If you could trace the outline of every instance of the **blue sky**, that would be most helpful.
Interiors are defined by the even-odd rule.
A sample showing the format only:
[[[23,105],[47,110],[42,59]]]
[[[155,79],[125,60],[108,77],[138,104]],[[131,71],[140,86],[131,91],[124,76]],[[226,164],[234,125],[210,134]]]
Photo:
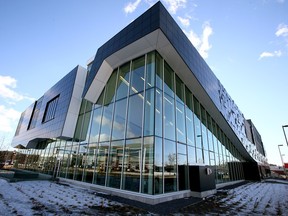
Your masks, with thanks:
[[[163,0],[162,2],[214,72],[247,119],[251,118],[261,135],[265,146],[269,163],[281,164],[278,144],[284,144],[285,140],[281,126],[288,124],[288,70],[288,0],[221,0],[217,1],[207,0]],[[34,100],[39,98],[51,87],[78,64],[85,66],[88,59],[94,55],[99,47],[146,10],[157,1],[151,0],[96,1],[92,0],[60,0],[41,1],[1,0],[0,5],[0,144],[9,144],[14,134],[20,115]],[[288,148],[285,144],[281,149],[285,161],[288,162]]]

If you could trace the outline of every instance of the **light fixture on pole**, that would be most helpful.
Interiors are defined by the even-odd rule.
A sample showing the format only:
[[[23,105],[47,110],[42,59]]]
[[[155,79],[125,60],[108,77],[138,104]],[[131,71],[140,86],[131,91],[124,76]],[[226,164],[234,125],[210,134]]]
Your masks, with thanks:
[[[282,127],[285,138],[287,146],[288,146],[288,142],[287,137],[285,131],[285,129],[283,128],[288,127],[288,125],[283,125]]]
[[[283,146],[283,144],[279,144],[281,145],[278,145],[278,148],[281,160],[282,164],[283,167],[284,164],[282,154],[280,150],[280,146]]]

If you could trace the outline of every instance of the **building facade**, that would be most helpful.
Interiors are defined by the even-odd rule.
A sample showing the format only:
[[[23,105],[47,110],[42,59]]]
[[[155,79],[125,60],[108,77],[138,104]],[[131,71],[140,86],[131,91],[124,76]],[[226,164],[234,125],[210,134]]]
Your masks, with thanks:
[[[78,66],[65,77],[54,87],[22,113],[12,145],[23,148],[18,153],[23,159],[17,163],[19,168],[23,168],[53,175],[67,181],[80,182],[109,192],[152,204],[186,196],[196,196],[203,197],[215,192],[218,186],[245,179],[258,180],[264,175],[267,162],[261,137],[251,120],[246,120],[243,115],[220,82],[161,3],[159,2],[152,7],[98,49],[94,59],[88,63],[87,72]]]

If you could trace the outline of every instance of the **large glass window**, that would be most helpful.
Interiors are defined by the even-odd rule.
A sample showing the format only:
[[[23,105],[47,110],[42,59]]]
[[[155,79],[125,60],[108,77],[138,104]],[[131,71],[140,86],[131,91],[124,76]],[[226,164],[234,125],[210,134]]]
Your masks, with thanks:
[[[184,104],[178,101],[176,101],[176,125],[177,137],[177,141],[184,143],[186,143],[186,134],[185,121],[185,117]]]
[[[117,82],[117,87],[116,100],[123,99],[121,98],[127,97],[129,87],[130,63],[127,63],[125,64],[119,68],[119,74]]]
[[[147,54],[147,58],[146,71],[146,79],[145,77],[146,83],[146,89],[148,89],[155,86],[155,52],[151,52]]]
[[[163,149],[162,140],[161,138],[155,137],[155,142],[154,161],[154,193],[157,194],[162,194],[163,192]]]
[[[99,135],[101,122],[102,108],[98,108],[94,110],[92,118],[92,122],[90,136],[90,141],[89,141],[90,143],[97,142],[98,142]]]
[[[164,137],[168,139],[175,140],[175,110],[174,99],[171,97],[165,94],[164,97]]]
[[[177,159],[176,152],[176,145],[174,141],[166,140],[164,138],[164,188],[165,193],[170,192],[176,191],[177,187],[176,172],[176,163]]]
[[[195,141],[194,128],[193,111],[193,99],[192,94],[186,87],[185,91],[186,101],[186,121],[187,141],[187,144],[190,145],[195,146]]]
[[[138,192],[139,192],[140,182],[140,174],[141,154],[141,139],[132,139],[130,140],[126,140],[125,150],[124,155],[124,161],[123,168],[124,166],[123,179],[123,188],[121,189],[128,190]]]
[[[117,70],[115,70],[110,77],[106,85],[105,97],[104,101],[104,105],[106,105],[112,103],[114,100],[115,92],[116,82],[117,74]]]
[[[115,142],[111,142],[111,145],[109,155],[108,171],[107,186],[120,189],[121,181],[121,173],[123,166],[123,153],[124,141],[113,141]]]
[[[170,96],[174,98],[174,73],[170,66],[165,62],[164,65],[164,92]]]
[[[161,56],[157,53],[156,54],[156,84],[157,88],[158,88],[162,90],[163,86],[163,60]]]
[[[94,178],[94,183],[98,184],[99,185],[105,185],[106,172],[107,168],[108,152],[109,146],[109,142],[102,142],[104,143],[99,143],[99,146],[97,154],[96,171]]]
[[[142,133],[142,125],[143,105],[143,97],[141,94],[138,94],[131,96],[129,99],[128,118],[127,121],[127,129],[126,138],[130,138],[141,137]]]
[[[130,95],[143,92],[144,88],[144,78],[145,60],[145,56],[143,56],[139,58],[132,61],[131,81]]]
[[[115,104],[114,118],[112,134],[112,140],[115,140],[124,139],[125,131],[126,110],[127,99],[124,99],[117,101]]]
[[[162,131],[163,126],[162,125],[163,112],[162,100],[162,92],[158,89],[156,89],[155,96],[156,96],[155,101],[155,135],[158,136],[162,137],[163,136]]]
[[[108,141],[110,140],[110,136],[112,123],[112,117],[113,107],[114,103],[113,103],[106,106],[104,106],[103,114],[101,124],[100,137],[99,141]]]
[[[148,89],[150,90],[146,90],[145,95],[145,102],[144,107],[145,105],[144,123],[144,136],[147,136],[154,135],[154,100],[154,96],[155,90],[153,89]]]
[[[153,137],[146,137],[144,138],[143,153],[142,172],[142,187],[141,192],[144,193],[149,194],[153,194],[153,180],[154,156],[154,142]]]

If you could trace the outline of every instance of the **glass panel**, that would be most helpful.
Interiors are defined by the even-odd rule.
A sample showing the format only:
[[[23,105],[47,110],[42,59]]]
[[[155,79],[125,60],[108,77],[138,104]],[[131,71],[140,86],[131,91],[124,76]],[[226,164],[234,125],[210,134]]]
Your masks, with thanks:
[[[187,154],[186,149],[186,145],[178,143],[178,152],[176,153],[181,154],[185,154],[186,155]],[[183,164],[182,161],[181,164]]]
[[[184,84],[180,78],[175,74],[176,82],[176,100],[180,102],[184,102],[184,86],[185,88]]]
[[[138,192],[139,192],[140,182],[140,174],[141,154],[141,139],[133,139],[131,140],[126,140],[125,150],[124,157],[124,161],[123,184],[123,188],[121,189],[128,190]]]
[[[164,140],[164,189],[165,193],[170,192],[176,191],[177,190],[176,165],[176,146],[175,142],[167,140]]]
[[[111,127],[112,123],[112,115],[113,107],[114,103],[104,106],[103,115],[101,123],[100,141],[106,141],[110,140]]]
[[[164,92],[174,98],[174,73],[172,69],[170,67],[165,61],[164,64]]]
[[[154,95],[155,91],[154,88],[152,89],[150,89],[145,92],[145,106],[144,123],[144,136],[154,135],[154,99]]]
[[[188,146],[188,164],[191,165],[195,165],[196,163],[195,148],[196,147]]]
[[[113,141],[115,142],[111,142],[111,144],[108,167],[108,173],[107,186],[120,189],[121,178],[121,174],[123,161],[123,153],[124,141]]]
[[[187,156],[186,145],[180,144],[178,144],[178,153],[177,158],[178,172],[179,190],[184,190],[188,189],[188,171],[187,160]]]
[[[117,87],[116,100],[123,99],[121,98],[127,97],[128,92],[129,82],[130,62],[129,62],[119,68],[119,74],[117,83]]]
[[[162,153],[163,155],[162,139],[157,137],[155,137],[155,142],[154,163],[154,190],[155,194],[162,194],[163,192],[163,158]]]
[[[157,89],[156,90],[155,96],[156,94],[155,103],[155,135],[162,137],[162,120],[163,116],[161,115],[163,114],[162,107],[162,94],[161,90]]]
[[[197,162],[196,160],[197,164],[204,164],[203,151],[203,149],[196,148],[196,154]]]
[[[196,140],[196,147],[201,148],[202,148],[202,137],[201,130],[200,113],[200,109],[198,100],[194,97],[193,96],[194,100],[194,114],[195,112],[194,117],[195,130]]]
[[[89,143],[89,146],[87,152],[85,156],[85,160],[86,162],[84,176],[83,181],[90,183],[92,183],[93,179],[93,175],[95,166],[96,157],[97,149],[98,147],[96,143]]]
[[[164,137],[168,139],[175,140],[175,114],[174,99],[171,97],[165,94],[164,97]]]
[[[145,60],[145,56],[143,56],[139,58],[132,61],[131,79],[131,82],[130,95],[132,95],[136,93],[142,92],[144,89],[144,78]]]
[[[162,90],[163,86],[163,60],[161,56],[157,53],[156,54],[156,86],[160,89]]]
[[[204,155],[204,164],[206,165],[210,165],[209,152],[206,150],[203,151]]]
[[[96,167],[96,171],[94,179],[94,183],[100,185],[105,185],[105,181],[107,166],[108,154],[109,142],[102,142],[104,143],[99,143],[99,148],[97,154]]]
[[[142,172],[142,187],[141,192],[144,193],[149,194],[153,194],[153,178],[154,168],[153,170],[154,164],[154,159],[153,161],[154,153],[154,142],[153,137],[146,137],[145,139],[144,137],[143,154],[143,160],[142,165],[143,163]]]
[[[92,142],[98,142],[100,128],[101,120],[102,108],[98,108],[94,110],[92,118],[92,122],[90,136],[90,142],[89,140],[90,144]]]
[[[104,101],[104,105],[106,105],[112,103],[114,100],[115,90],[117,74],[117,70],[115,70],[110,77],[106,85],[105,97]]]
[[[69,163],[69,159],[71,154],[71,150],[72,144],[71,142],[67,141],[65,148],[63,157],[62,164],[60,172],[60,177],[66,178],[67,167]],[[44,160],[43,162],[43,166],[45,166]]]
[[[125,131],[126,110],[127,103],[127,99],[122,99],[124,100],[117,101],[115,104],[115,110],[113,126],[112,135],[112,140],[124,139]]]
[[[74,180],[82,181],[83,169],[85,165],[86,162],[84,157],[85,157],[87,149],[87,142],[86,144],[78,145],[78,149],[76,161],[75,167]]]
[[[127,124],[127,129],[126,138],[140,137],[142,134],[142,125],[143,105],[143,96],[139,94],[132,96],[129,99],[128,117]]]
[[[147,66],[146,73],[146,89],[150,88],[155,86],[155,51],[148,53],[147,55],[147,59],[146,68]]]
[[[207,124],[206,111],[202,105],[201,106],[201,117],[202,125],[201,123],[202,135],[202,147],[206,150],[210,149],[209,148],[208,146],[207,135],[207,127],[206,129]]]
[[[176,123],[177,129],[176,128],[177,134],[177,141],[184,143],[186,143],[186,136],[185,119],[184,106],[183,104],[176,101],[176,119],[177,125]]]
[[[69,156],[69,161],[67,169],[67,173],[66,178],[73,179],[74,171],[75,168],[77,155],[78,145],[75,145],[75,143],[72,143],[71,150],[71,152]]]
[[[194,129],[193,118],[193,114],[191,110],[186,106],[186,121],[187,137],[187,144],[190,145],[195,146],[194,135]]]

